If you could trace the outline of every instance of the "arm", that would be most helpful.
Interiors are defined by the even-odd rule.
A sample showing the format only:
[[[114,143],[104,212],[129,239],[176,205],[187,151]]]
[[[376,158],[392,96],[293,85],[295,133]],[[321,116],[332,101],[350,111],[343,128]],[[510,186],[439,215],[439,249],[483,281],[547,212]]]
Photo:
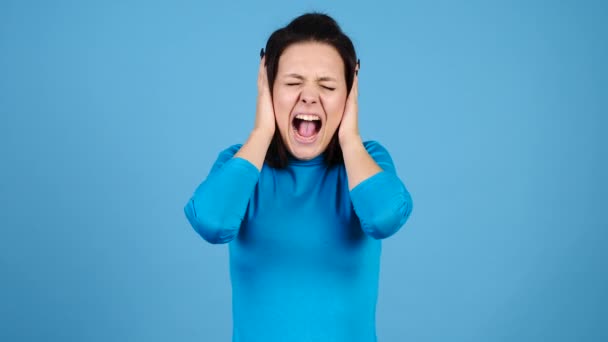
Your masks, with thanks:
[[[254,129],[251,133],[247,141],[240,149],[236,154],[235,157],[241,158],[247,160],[256,167],[258,171],[261,171],[265,157],[272,139],[273,135],[268,133],[263,130]]]
[[[261,58],[258,74],[258,92],[255,123],[254,128],[247,141],[238,152],[235,157],[239,157],[247,160],[254,165],[261,171],[265,157],[273,136],[276,129],[276,121],[272,102],[267,77],[267,71],[265,65],[265,57],[262,49]]]
[[[358,123],[358,81],[359,61],[355,68],[355,73],[349,95],[346,101],[343,117],[342,117],[338,133],[340,146],[342,150],[344,162],[347,172],[349,190],[351,190],[364,180],[374,175],[382,170],[369,154],[366,149],[359,134]]]
[[[341,143],[341,147],[344,161],[347,172],[347,175],[349,187],[349,191],[354,188],[363,181],[383,170],[380,167],[369,154],[360,137],[359,136],[355,136],[350,139]]]
[[[189,222],[196,232],[204,239],[212,244],[227,243],[234,239],[238,233],[252,193],[259,178],[259,171],[253,164],[245,159],[233,156],[242,145],[234,145],[220,153],[208,176],[197,188],[185,206],[184,211]]]
[[[395,233],[403,226],[410,215],[413,207],[411,196],[397,175],[391,158],[386,149],[376,142],[372,141],[363,143],[360,137],[358,127],[358,77],[359,65],[358,63],[350,93],[348,97],[338,133],[348,179],[351,200],[355,212],[361,224],[362,230],[371,237],[378,239],[389,237]]]
[[[362,230],[370,236],[376,239],[386,238],[394,234],[405,224],[411,213],[413,206],[411,195],[398,177],[390,155],[383,146],[374,141],[369,141],[361,145],[364,150],[356,149],[345,154],[344,159],[349,159],[350,167],[346,166],[350,184],[350,173],[364,177],[365,174],[373,174],[360,181],[350,192],[350,195],[354,210],[361,223]],[[363,161],[360,167],[352,162],[358,159]],[[371,173],[377,167],[381,172]]]
[[[184,208],[185,214],[193,228],[207,241],[211,243],[225,243],[234,239],[238,233],[248,206],[251,195],[258,181],[265,157],[276,127],[275,118],[270,95],[265,65],[265,58],[262,53],[258,75],[258,93],[255,124],[253,131],[244,145],[234,145],[220,153],[207,178],[197,189]]]

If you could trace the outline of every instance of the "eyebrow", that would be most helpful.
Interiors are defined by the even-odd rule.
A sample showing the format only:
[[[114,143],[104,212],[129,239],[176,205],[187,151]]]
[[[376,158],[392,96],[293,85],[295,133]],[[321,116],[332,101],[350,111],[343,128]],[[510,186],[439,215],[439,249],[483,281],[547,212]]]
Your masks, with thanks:
[[[325,76],[317,78],[317,81],[321,82],[324,81],[336,81],[336,79],[328,76]],[[294,73],[290,73],[290,74],[285,75],[285,77],[291,77],[296,78],[302,80],[304,80],[304,78],[302,75]]]

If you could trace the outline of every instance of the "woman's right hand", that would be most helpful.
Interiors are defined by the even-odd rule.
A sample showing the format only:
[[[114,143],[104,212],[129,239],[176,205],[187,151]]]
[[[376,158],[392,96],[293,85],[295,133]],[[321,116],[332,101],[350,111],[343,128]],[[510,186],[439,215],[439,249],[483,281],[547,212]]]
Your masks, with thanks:
[[[270,144],[275,133],[276,124],[274,111],[268,83],[265,62],[265,56],[263,56],[260,63],[258,78],[258,92],[256,113],[255,122],[255,126],[248,139],[234,156],[246,159],[256,166],[258,170],[262,170],[263,164]]]
[[[261,59],[259,68],[258,79],[258,91],[256,112],[255,125],[254,130],[261,132],[265,135],[271,137],[274,135],[276,126],[275,121],[275,116],[268,82],[265,61],[265,54]]]

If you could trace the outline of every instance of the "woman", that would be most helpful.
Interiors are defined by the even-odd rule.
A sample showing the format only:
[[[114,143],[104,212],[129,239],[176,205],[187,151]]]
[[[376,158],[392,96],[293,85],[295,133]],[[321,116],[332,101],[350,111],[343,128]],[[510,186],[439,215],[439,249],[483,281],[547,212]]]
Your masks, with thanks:
[[[359,63],[352,43],[330,16],[310,12],[295,19],[289,25],[274,32],[262,50],[258,78],[258,95],[255,125],[247,141],[230,147],[220,153],[208,176],[198,187],[185,207],[185,213],[191,225],[205,240],[213,244],[229,243],[233,312],[233,341],[365,341],[376,341],[375,319],[381,246],[381,239],[391,236],[405,223],[412,210],[412,198],[398,177],[388,152],[376,141],[361,141],[357,123],[357,91]]]

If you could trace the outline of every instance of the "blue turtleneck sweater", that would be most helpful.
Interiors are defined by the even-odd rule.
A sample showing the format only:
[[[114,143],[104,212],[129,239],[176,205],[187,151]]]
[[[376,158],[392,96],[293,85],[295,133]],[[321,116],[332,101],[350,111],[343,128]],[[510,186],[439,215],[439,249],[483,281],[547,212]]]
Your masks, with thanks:
[[[322,155],[307,162],[290,157],[288,168],[277,169],[264,165],[260,172],[250,161],[234,156],[242,145],[233,145],[220,153],[208,176],[198,187],[184,208],[186,216],[193,228],[207,241],[214,244],[229,243],[234,342],[298,342],[302,341],[371,342],[376,341],[375,317],[381,248],[381,239],[391,236],[405,223],[412,210],[412,198],[397,175],[391,158],[385,148],[373,140],[363,143],[371,157],[384,170],[364,180],[349,192],[345,164],[327,167]]]

